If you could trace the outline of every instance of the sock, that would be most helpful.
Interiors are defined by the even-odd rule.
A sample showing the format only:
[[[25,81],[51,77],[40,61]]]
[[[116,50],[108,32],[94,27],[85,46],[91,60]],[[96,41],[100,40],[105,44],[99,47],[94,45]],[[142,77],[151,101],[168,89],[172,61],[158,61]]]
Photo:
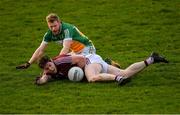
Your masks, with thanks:
[[[118,75],[115,77],[115,81],[118,81],[124,77]]]
[[[145,61],[144,61],[146,65],[147,66],[153,63],[154,63],[154,58],[152,57],[147,58]]]

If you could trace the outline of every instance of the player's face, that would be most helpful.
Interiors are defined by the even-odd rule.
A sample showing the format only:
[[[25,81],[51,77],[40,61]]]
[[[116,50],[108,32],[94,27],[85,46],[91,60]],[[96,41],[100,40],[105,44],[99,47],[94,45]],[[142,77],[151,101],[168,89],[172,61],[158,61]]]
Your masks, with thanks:
[[[57,71],[55,64],[53,62],[49,62],[45,65],[44,69],[46,73],[54,74],[58,72]]]
[[[49,28],[52,32],[55,36],[56,35],[59,34],[60,30],[61,23],[59,21],[55,21],[51,23],[52,22],[49,22],[47,23]]]

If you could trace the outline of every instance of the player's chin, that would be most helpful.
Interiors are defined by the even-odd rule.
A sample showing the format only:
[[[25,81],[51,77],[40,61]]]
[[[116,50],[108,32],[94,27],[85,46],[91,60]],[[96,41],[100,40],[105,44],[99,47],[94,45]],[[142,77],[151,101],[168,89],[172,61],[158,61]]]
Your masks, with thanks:
[[[54,74],[57,73],[53,70],[49,72],[52,74]]]
[[[53,35],[57,35],[58,33],[58,31],[53,31]]]

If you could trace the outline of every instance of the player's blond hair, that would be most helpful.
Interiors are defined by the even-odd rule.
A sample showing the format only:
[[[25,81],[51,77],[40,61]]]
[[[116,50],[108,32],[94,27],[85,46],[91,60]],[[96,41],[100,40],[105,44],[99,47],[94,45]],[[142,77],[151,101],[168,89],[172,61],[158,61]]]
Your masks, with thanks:
[[[46,21],[49,22],[53,23],[55,21],[60,21],[60,20],[57,14],[53,13],[51,13],[46,16]]]

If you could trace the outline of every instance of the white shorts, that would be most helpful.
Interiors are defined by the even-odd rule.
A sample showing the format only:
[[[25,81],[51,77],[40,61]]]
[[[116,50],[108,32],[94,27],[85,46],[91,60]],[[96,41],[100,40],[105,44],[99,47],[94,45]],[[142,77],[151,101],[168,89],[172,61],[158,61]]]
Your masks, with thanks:
[[[87,59],[87,64],[86,62],[87,65],[93,63],[97,63],[101,65],[102,66],[102,70],[101,73],[107,73],[108,65],[99,55],[95,54],[90,54],[85,56]]]
[[[91,54],[95,54],[96,52],[96,50],[94,46],[86,46],[82,51],[80,54],[84,56]]]

